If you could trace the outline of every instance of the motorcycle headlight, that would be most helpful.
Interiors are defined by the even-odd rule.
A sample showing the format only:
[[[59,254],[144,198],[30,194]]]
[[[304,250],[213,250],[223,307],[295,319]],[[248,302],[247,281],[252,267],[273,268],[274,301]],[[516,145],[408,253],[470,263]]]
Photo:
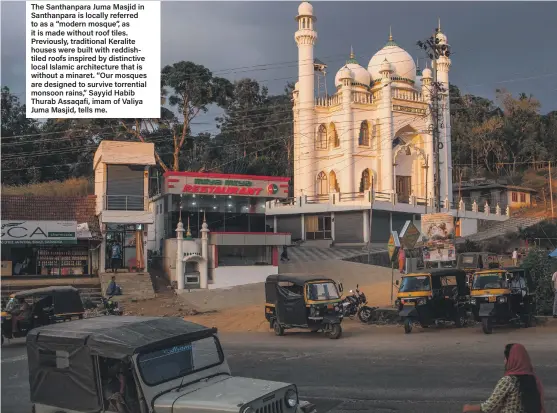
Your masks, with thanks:
[[[315,316],[315,312],[316,312],[314,307],[311,307],[310,310],[310,316],[314,317]]]
[[[418,299],[417,301],[417,305],[424,305],[426,302],[426,300],[422,298],[423,299]]]
[[[470,300],[470,302],[472,305],[476,305],[477,302],[475,298],[474,298]]]
[[[297,394],[293,389],[289,389],[286,393],[285,398],[285,403],[286,403],[288,407],[292,408],[296,406],[298,403],[298,399]]]
[[[507,301],[507,297],[503,296],[501,296],[497,298],[497,301],[500,303],[506,303]]]

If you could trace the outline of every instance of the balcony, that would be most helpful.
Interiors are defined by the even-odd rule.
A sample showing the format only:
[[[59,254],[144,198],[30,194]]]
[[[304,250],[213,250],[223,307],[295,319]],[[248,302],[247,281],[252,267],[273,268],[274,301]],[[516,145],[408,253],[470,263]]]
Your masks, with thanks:
[[[127,195],[103,195],[103,208],[100,214],[101,223],[128,224],[152,224],[154,221],[154,216],[153,212],[149,211],[147,205],[147,197]]]
[[[361,210],[370,209],[372,198],[369,189],[364,192],[352,193],[333,193],[311,196],[305,195],[284,200],[268,201],[266,205],[266,216],[298,214],[307,214]],[[448,213],[458,217],[498,221],[504,221],[510,218],[510,207],[502,208],[499,204],[491,205],[484,199],[480,204],[476,200],[462,199],[457,202],[451,202],[447,199],[443,199],[440,208],[441,212]],[[417,214],[432,213],[436,211],[436,203],[434,198],[419,197],[412,193],[407,199],[400,199],[398,195],[393,193],[373,191],[373,210],[393,211]]]
[[[105,195],[104,200],[104,210],[132,211],[144,211],[146,208],[146,197],[141,196],[121,195]]]

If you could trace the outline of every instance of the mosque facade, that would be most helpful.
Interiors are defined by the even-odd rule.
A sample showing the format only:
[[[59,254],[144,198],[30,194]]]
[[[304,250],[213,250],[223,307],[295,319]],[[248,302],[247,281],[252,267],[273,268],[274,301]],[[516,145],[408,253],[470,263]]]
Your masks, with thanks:
[[[462,235],[476,232],[478,219],[504,220],[508,218],[497,206],[463,205],[461,200],[453,200],[449,87],[450,57],[442,56],[435,61],[439,88],[437,105],[433,105],[434,74],[428,66],[421,71],[412,56],[397,44],[391,33],[384,47],[371,56],[367,67],[357,60],[352,49],[345,64],[335,73],[333,93],[322,93],[320,86],[326,65],[314,57],[314,50],[318,37],[316,18],[312,4],[304,0],[298,7],[297,26],[294,37],[298,50],[298,78],[292,96],[294,120],[294,161],[293,198],[287,203],[268,202],[266,213],[275,231],[292,233],[292,239],[323,240],[339,243],[386,242],[392,230],[399,230],[409,219],[419,227],[421,214],[442,211],[458,217],[457,224]],[[439,122],[439,206],[435,200],[436,165],[433,142],[433,110],[437,111]],[[435,36],[440,45],[449,43],[439,24]]]

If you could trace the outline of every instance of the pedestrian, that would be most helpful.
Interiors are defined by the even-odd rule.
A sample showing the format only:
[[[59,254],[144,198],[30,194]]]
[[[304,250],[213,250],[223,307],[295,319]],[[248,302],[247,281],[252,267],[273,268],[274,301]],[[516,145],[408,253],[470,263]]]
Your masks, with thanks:
[[[113,296],[118,295],[122,295],[121,287],[115,283],[116,276],[112,276],[109,284],[106,291],[106,296],[110,297]]]
[[[283,247],[283,250],[281,254],[281,261],[290,261],[289,257],[288,256],[287,247],[285,244]]]
[[[515,249],[512,254],[512,258],[513,266],[518,266],[518,248],[515,248]]]
[[[120,267],[121,253],[121,247],[118,241],[115,241],[111,249],[111,269],[113,273],[118,271]]]
[[[490,412],[507,413],[545,413],[544,404],[543,387],[539,379],[535,374],[530,358],[524,346],[520,344],[507,344],[504,351],[505,363],[505,374],[498,382],[492,394],[487,401],[479,405],[464,405],[463,412],[479,412],[486,413]]]
[[[405,250],[402,248],[400,248],[398,258],[399,271],[401,274],[405,274],[406,273],[405,269],[406,265],[406,261]]]
[[[553,294],[555,295],[553,298],[553,318],[557,318],[557,271],[555,271],[551,277],[551,281],[553,282]]]

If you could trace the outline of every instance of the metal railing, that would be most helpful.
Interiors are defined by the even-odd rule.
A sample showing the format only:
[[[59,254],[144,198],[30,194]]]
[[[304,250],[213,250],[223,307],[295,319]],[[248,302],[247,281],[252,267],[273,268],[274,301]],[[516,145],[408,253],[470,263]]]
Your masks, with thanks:
[[[135,211],[142,211],[146,210],[146,197],[141,196],[121,195],[105,195],[104,200],[104,206],[105,210]]]

